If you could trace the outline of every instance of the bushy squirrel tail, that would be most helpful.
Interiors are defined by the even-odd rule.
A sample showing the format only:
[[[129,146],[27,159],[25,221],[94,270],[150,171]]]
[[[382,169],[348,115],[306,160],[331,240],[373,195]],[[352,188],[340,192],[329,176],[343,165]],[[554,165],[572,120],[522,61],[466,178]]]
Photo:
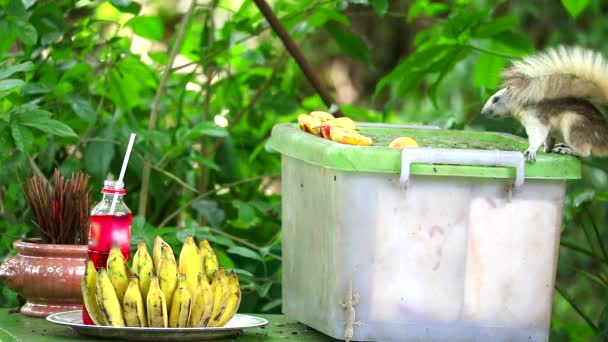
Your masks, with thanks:
[[[579,47],[572,47],[558,46],[515,62],[502,73],[502,88],[508,88],[507,92],[511,95],[513,100],[521,104],[531,104],[540,102],[544,100],[563,98],[578,98],[608,106],[608,62],[599,52]]]

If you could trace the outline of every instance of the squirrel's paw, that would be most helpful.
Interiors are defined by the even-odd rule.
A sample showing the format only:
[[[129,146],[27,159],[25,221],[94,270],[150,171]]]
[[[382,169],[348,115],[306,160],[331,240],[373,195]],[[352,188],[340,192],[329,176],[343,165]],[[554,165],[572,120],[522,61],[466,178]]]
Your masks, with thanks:
[[[524,157],[526,161],[533,163],[536,161],[536,151],[534,151],[530,149],[529,149],[524,152]]]
[[[577,156],[578,154],[573,150],[565,145],[561,144],[555,146],[552,151],[553,153],[564,154],[572,155]]]

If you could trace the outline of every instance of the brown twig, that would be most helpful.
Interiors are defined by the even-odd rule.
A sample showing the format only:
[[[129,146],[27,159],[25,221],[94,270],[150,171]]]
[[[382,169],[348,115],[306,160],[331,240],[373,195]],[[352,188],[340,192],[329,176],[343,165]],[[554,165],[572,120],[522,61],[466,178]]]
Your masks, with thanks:
[[[196,6],[196,0],[192,0],[188,9],[184,15],[181,21],[179,30],[177,34],[175,42],[171,50],[168,63],[162,74],[156,94],[152,105],[148,128],[148,129],[152,130],[156,127],[156,123],[158,116],[161,99],[165,90],[170,73],[177,54],[181,47],[190,18]],[[144,167],[142,175],[142,180],[140,192],[138,212],[140,216],[145,216],[147,207],[148,190],[151,170],[151,164],[149,156],[148,154],[144,160]]]
[[[263,26],[265,27],[260,27],[253,31],[251,34],[238,39],[233,42],[229,42],[224,44],[220,47],[215,49],[205,56],[200,59],[196,61],[187,63],[173,68],[172,71],[177,71],[198,64],[202,64],[211,59],[224,52],[231,46],[237,45],[247,41],[248,40],[258,36],[260,34],[272,27],[268,26]],[[322,5],[330,3],[335,0],[329,0],[327,1],[321,1],[299,12],[291,13],[280,18],[281,21],[291,20],[297,17],[307,15],[318,7]]]
[[[343,116],[336,102],[327,90],[316,74],[312,67],[304,56],[299,48],[265,0],[253,0],[256,5],[262,13],[281,40],[283,44],[295,60],[306,77],[320,96],[330,111],[335,108],[334,116],[339,117]]]

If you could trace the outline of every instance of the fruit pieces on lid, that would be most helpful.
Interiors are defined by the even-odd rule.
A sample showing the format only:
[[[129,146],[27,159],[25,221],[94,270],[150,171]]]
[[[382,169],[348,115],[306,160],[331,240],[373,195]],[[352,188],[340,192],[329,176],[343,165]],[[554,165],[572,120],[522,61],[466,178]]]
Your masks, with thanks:
[[[371,138],[363,135],[357,131],[355,122],[351,119],[346,117],[334,118],[331,114],[320,111],[314,111],[309,114],[302,114],[298,116],[298,124],[302,130],[317,136],[339,143],[353,145],[370,146],[373,142]]]

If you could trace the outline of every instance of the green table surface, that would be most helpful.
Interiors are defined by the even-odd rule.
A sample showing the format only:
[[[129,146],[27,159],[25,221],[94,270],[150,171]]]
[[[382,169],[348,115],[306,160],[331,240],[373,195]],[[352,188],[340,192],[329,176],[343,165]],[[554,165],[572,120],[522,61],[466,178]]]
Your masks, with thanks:
[[[44,319],[25,316],[18,313],[9,313],[9,309],[0,309],[0,342],[36,342],[93,341],[105,342],[118,340],[105,340],[92,338],[79,335],[75,331],[68,327],[58,325],[51,323]],[[282,315],[267,315],[255,314],[255,316],[262,317],[270,321],[266,327],[245,330],[241,335],[228,339],[214,340],[217,341],[248,342],[299,341],[336,341],[304,325],[289,319]]]

